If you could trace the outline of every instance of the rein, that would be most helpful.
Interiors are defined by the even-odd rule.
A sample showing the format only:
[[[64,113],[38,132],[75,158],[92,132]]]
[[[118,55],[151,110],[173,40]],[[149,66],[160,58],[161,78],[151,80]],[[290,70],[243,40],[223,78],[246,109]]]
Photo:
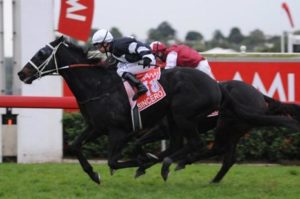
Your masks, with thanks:
[[[65,66],[59,69],[73,68],[88,67],[96,67],[99,65],[93,64],[70,64],[72,65]]]
[[[97,65],[93,64],[73,64],[69,65],[69,68],[73,68],[82,67],[94,67]]]

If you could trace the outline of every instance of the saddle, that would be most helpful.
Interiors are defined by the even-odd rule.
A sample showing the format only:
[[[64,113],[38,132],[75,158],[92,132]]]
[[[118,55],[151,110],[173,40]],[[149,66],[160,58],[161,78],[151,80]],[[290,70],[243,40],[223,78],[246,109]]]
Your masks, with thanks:
[[[137,74],[136,77],[147,87],[148,91],[148,92],[140,96],[137,100],[133,101],[132,99],[135,93],[134,88],[126,81],[124,81],[124,86],[127,93],[128,99],[131,107],[131,111],[133,130],[135,131],[140,130],[144,127],[142,127],[142,123],[140,115],[140,112],[144,110],[158,102],[166,96],[166,94],[163,88],[159,82],[157,81],[160,79],[161,73],[160,68],[155,68],[143,73]]]

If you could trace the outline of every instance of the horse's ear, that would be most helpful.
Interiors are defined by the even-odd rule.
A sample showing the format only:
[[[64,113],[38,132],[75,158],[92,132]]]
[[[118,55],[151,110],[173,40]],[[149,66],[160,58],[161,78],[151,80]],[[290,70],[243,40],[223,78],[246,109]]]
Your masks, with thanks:
[[[60,42],[64,42],[65,41],[65,37],[63,35],[59,37],[58,40]]]

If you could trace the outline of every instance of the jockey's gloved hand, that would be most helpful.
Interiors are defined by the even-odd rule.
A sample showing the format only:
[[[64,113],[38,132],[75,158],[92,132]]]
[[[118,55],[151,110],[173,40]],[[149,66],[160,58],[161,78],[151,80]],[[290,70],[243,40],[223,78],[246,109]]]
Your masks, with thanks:
[[[150,67],[150,65],[152,61],[150,58],[146,57],[144,57],[143,60],[143,68]]]

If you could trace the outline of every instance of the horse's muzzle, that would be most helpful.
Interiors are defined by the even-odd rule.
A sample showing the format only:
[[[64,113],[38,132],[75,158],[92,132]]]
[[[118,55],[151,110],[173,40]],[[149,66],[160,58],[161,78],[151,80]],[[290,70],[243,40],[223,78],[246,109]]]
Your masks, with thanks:
[[[35,78],[30,77],[26,77],[28,76],[23,72],[21,71],[17,73],[18,76],[21,81],[27,84],[31,84],[34,79]]]

